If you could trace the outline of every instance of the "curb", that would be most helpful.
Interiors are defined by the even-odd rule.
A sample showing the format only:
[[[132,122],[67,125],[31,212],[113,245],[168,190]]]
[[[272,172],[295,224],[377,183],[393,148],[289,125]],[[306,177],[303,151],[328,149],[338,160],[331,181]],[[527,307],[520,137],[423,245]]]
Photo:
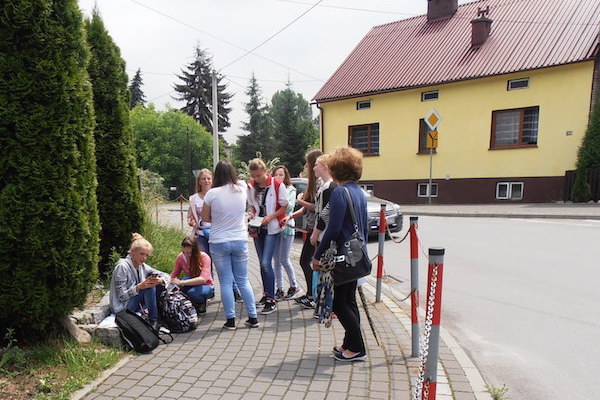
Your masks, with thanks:
[[[117,370],[127,363],[133,356],[131,355],[126,355],[120,360],[112,367],[102,372],[98,378],[91,382],[87,384],[82,388],[75,392],[71,395],[70,400],[79,400],[94,390],[105,380],[109,377]]]
[[[413,216],[429,216],[452,217],[488,218],[502,218],[525,219],[566,219],[589,220],[600,220],[600,216],[596,215],[571,215],[559,214],[555,215],[549,214],[530,214],[508,213],[481,213],[453,211],[440,212],[430,211],[419,211],[409,212],[403,211],[403,214]]]

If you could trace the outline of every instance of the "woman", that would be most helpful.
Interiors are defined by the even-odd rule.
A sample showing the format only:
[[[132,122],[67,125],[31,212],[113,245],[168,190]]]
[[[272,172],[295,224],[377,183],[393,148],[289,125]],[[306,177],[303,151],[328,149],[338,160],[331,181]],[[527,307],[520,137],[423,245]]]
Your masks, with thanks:
[[[265,164],[259,157],[249,161],[249,168],[252,178],[248,184],[248,202],[251,208],[250,213],[251,220],[257,217],[262,218],[258,236],[254,241],[256,250],[260,263],[261,274],[264,296],[260,301],[264,306],[261,314],[265,315],[270,314],[276,310],[275,289],[275,276],[272,263],[275,248],[279,246],[281,228],[280,219],[285,213],[288,203],[286,188],[280,181],[276,181],[268,172]]]
[[[142,312],[147,307],[149,323],[158,330],[158,316],[156,286],[164,282],[168,284],[171,276],[149,266],[145,262],[152,252],[153,248],[151,244],[138,233],[133,233],[132,240],[127,256],[118,260],[111,277],[109,302],[112,313],[117,313],[126,309],[135,312]]]
[[[180,286],[182,291],[188,295],[194,302],[199,313],[206,313],[206,300],[214,295],[214,284],[211,272],[211,257],[206,253],[201,251],[197,241],[192,237],[185,237],[182,242],[182,252],[177,256],[173,271],[170,275],[174,284]],[[178,278],[182,271],[184,275],[182,280]]]
[[[200,170],[197,176],[195,190],[197,191],[189,198],[188,219],[188,224],[193,227],[196,238],[202,250],[210,255],[209,243],[210,223],[202,220],[201,214],[204,201],[204,197],[213,184],[213,173],[208,169],[205,168]]]
[[[308,179],[307,187],[301,198],[297,201],[302,207],[298,210],[283,219],[282,223],[286,223],[291,219],[295,219],[301,215],[305,214],[306,227],[307,233],[302,249],[300,259],[300,264],[304,273],[307,285],[307,290],[306,295],[293,299],[307,309],[314,308],[315,304],[313,296],[313,285],[311,263],[311,259],[315,249],[310,241],[310,237],[315,226],[316,217],[314,204],[317,190],[317,180],[313,170],[315,165],[316,159],[324,153],[319,150],[311,150],[305,156]]]
[[[208,191],[204,199],[204,204],[201,215],[203,220],[211,223],[211,233],[209,239],[212,257],[219,276],[222,302],[226,318],[225,329],[236,330],[235,316],[235,302],[232,288],[234,280],[238,284],[249,319],[244,324],[249,327],[254,328],[259,326],[256,310],[254,294],[248,278],[248,264],[247,229],[245,218],[247,195],[246,184],[242,181],[238,181],[236,172],[232,164],[227,161],[220,161],[215,168],[214,187]]]
[[[276,290],[275,295],[276,300],[290,299],[300,292],[296,279],[294,269],[291,263],[290,257],[290,253],[295,234],[294,223],[293,218],[282,228],[280,236],[279,244],[274,250],[274,263]],[[275,167],[272,174],[274,178],[280,181],[285,185],[288,203],[285,213],[289,216],[293,211],[296,200],[296,188],[292,185],[289,171],[285,166],[281,165]],[[283,274],[282,269],[285,269],[290,285],[286,295],[284,294],[283,287]]]
[[[367,238],[368,232],[368,223],[366,199],[361,189],[356,182],[360,179],[362,172],[362,153],[354,148],[341,148],[335,150],[328,161],[329,168],[334,180],[338,185],[331,194],[330,205],[329,223],[321,241],[312,259],[312,266],[314,270],[319,270],[319,260],[332,241],[336,242],[339,248],[355,231],[344,188],[348,190],[353,203],[359,231],[363,239]],[[333,309],[345,331],[344,339],[341,346],[334,347],[333,353],[337,361],[357,361],[366,359],[366,350],[360,328],[360,317],[356,300],[356,292],[357,284],[356,280],[343,284],[335,285],[335,273],[333,274],[334,290]]]

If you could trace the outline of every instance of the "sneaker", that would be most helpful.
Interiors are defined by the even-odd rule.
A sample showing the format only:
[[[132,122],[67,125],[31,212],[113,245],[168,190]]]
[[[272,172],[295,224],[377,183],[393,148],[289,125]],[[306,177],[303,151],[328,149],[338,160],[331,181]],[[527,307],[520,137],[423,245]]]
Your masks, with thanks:
[[[283,298],[287,300],[291,299],[302,291],[300,288],[296,287],[290,287],[288,290],[287,294]]]
[[[240,292],[236,290],[234,290],[234,296],[235,302],[240,303],[243,301]]]
[[[202,314],[206,313],[207,303],[206,301],[202,301],[204,302],[196,303],[195,306],[197,307],[195,307],[198,314]]]
[[[305,295],[303,295],[303,296],[295,298],[294,297],[294,301],[298,303],[298,304],[302,304],[304,300],[308,297]]]
[[[366,354],[364,353],[358,353],[355,355],[351,357],[345,357],[341,351],[340,353],[338,353],[334,354],[334,358],[339,361],[346,362],[362,361],[366,359]]]
[[[306,308],[307,309],[314,309],[316,305],[314,301],[308,297],[305,297],[301,303],[302,307]]]
[[[169,329],[164,326],[160,326],[159,331],[159,333],[168,334],[172,333],[171,332]]]
[[[277,306],[275,301],[272,299],[267,299],[264,304],[264,307],[262,311],[261,312],[262,315],[267,315],[272,313],[276,310]]]
[[[257,328],[259,327],[259,323],[256,317],[252,318],[248,318],[248,319],[249,320],[245,321],[245,325],[251,328]]]
[[[284,296],[284,293],[282,289],[277,289],[276,293],[275,294],[275,299],[278,301],[283,300]]]
[[[223,326],[224,329],[230,330],[234,330],[236,329],[235,322],[235,318],[228,318],[226,322]]]
[[[258,305],[262,304],[266,304],[267,299],[266,295],[263,295],[261,299],[257,302]]]

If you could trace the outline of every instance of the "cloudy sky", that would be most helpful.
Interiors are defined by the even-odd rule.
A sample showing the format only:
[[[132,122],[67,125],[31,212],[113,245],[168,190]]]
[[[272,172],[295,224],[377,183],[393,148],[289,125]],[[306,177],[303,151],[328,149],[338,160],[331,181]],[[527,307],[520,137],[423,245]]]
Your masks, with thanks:
[[[243,108],[248,99],[245,93],[252,73],[256,76],[267,102],[277,90],[284,89],[287,81],[309,101],[363,37],[372,27],[426,13],[427,0],[210,0],[78,0],[85,17],[91,15],[92,8],[96,5],[110,34],[121,50],[121,55],[126,62],[128,76],[132,77],[138,68],[142,69],[143,89],[147,100],[162,109],[181,106],[173,97],[173,84],[178,81],[175,74],[192,61],[195,45],[205,49],[212,55],[214,67],[225,77],[229,92],[234,94],[230,119],[232,125],[224,136],[231,143],[242,133],[241,125],[247,118]]]

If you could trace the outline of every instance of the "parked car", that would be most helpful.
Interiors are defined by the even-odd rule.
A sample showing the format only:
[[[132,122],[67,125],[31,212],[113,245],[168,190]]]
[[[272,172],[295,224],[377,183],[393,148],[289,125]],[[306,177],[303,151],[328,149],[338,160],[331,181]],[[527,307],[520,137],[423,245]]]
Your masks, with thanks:
[[[386,221],[389,228],[390,232],[398,232],[402,230],[403,224],[403,216],[399,205],[390,201],[373,196],[372,194],[363,189],[363,192],[367,201],[368,221],[369,227],[369,236],[376,236],[379,232],[379,225],[381,204],[386,204]],[[306,178],[292,178],[292,183],[296,188],[297,194],[302,193],[306,190],[308,179]],[[296,227],[304,227],[303,217],[296,218]],[[300,205],[296,205],[295,210],[299,209]]]

